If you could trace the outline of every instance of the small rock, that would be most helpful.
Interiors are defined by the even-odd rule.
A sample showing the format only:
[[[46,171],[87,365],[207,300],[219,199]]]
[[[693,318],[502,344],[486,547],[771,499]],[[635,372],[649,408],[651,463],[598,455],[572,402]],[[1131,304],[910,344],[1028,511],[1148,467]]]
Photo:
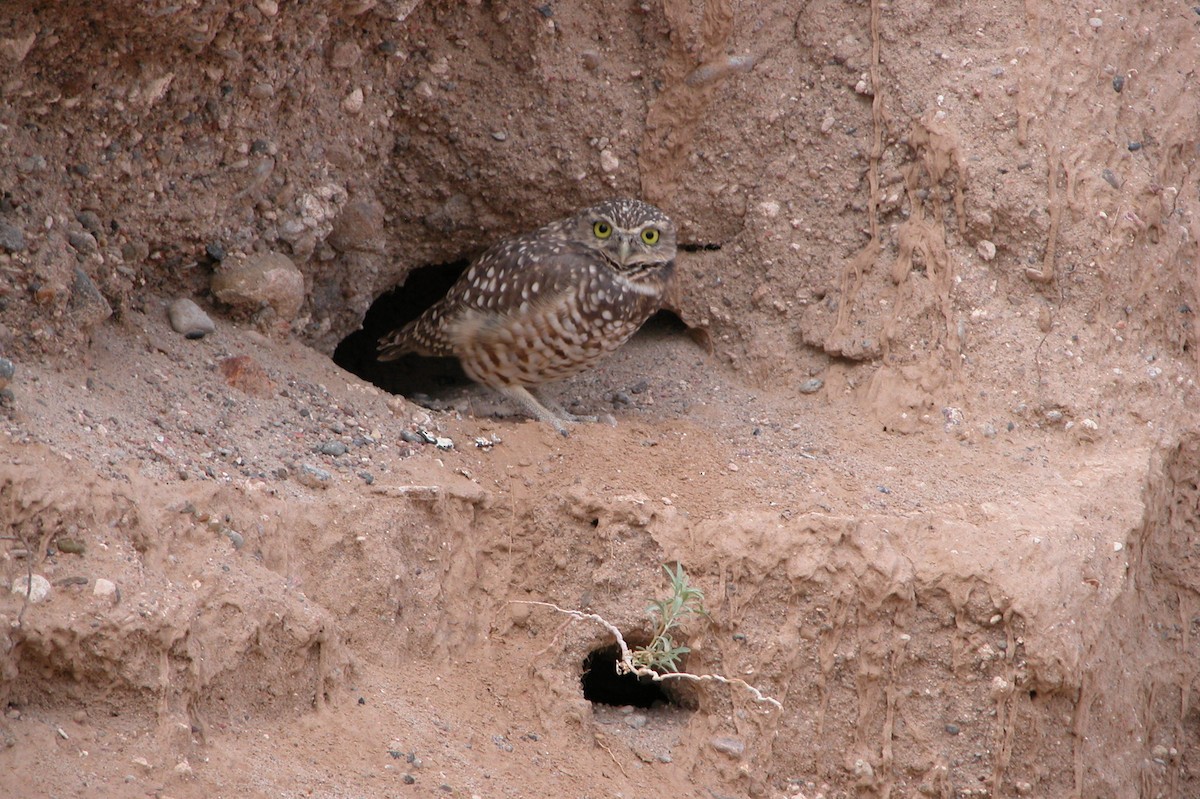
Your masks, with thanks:
[[[740,759],[744,753],[745,749],[745,743],[741,740],[737,738],[729,736],[716,736],[710,742],[712,747],[719,752],[727,755],[736,759]]]
[[[219,241],[211,241],[205,245],[205,252],[207,256],[215,262],[220,262],[224,260],[227,254],[225,246]]]
[[[582,53],[581,58],[585,69],[591,71],[595,71],[601,66],[602,62],[601,56],[598,52],[589,50]]]
[[[95,237],[92,233],[85,231],[71,231],[67,233],[68,242],[75,250],[81,254],[86,255],[95,254],[98,250],[98,243]]]
[[[241,258],[227,258],[213,275],[211,285],[212,292],[221,302],[253,312],[269,307],[274,309],[279,318],[290,321],[297,314],[305,299],[304,276],[287,255],[277,252],[254,253]]]
[[[95,212],[88,210],[82,210],[75,214],[76,220],[90,233],[98,240],[104,235],[104,227],[99,217]]]
[[[620,163],[619,159],[611,150],[605,149],[600,152],[600,166],[602,171],[606,173],[612,173],[619,169]]]
[[[328,488],[332,481],[332,474],[326,470],[307,464],[303,464],[298,468],[297,475],[297,479],[304,485],[314,488],[319,488],[323,489]]]
[[[6,389],[15,373],[15,364],[9,359],[0,357],[0,390]]]
[[[89,329],[112,316],[112,308],[87,273],[77,266],[74,271],[69,307],[72,317],[81,328]]]
[[[1112,86],[1115,92],[1120,93],[1123,89],[1125,82],[1125,76],[1117,74],[1112,81]]]
[[[1103,20],[1097,17],[1089,18],[1088,23],[1093,29],[1099,29],[1103,24]]]
[[[358,114],[364,106],[364,94],[362,88],[360,87],[354,89],[351,93],[344,98],[342,102],[342,107],[347,113],[354,114]]]
[[[995,258],[997,251],[995,244],[988,240],[984,239],[979,241],[976,248],[979,255],[985,262],[990,262]]]
[[[244,544],[244,538],[241,534],[234,530],[227,528],[223,530],[223,534],[229,539],[236,550],[240,550]]]
[[[430,443],[419,433],[411,430],[405,429],[400,432],[399,437],[405,442],[417,444],[423,444]]]
[[[1102,170],[1102,177],[1107,183],[1115,189],[1120,189],[1123,184],[1123,180],[1110,169],[1106,168]]]
[[[36,39],[37,31],[31,31],[26,35],[0,39],[0,53],[10,60],[16,63],[22,62],[32,48]]]
[[[316,449],[317,453],[328,455],[332,457],[338,457],[346,454],[349,450],[348,446],[344,443],[339,441],[328,441],[320,444]]]
[[[218,362],[218,368],[228,385],[253,396],[266,397],[272,396],[274,392],[274,385],[263,366],[250,356],[244,355],[226,358]]]
[[[22,230],[0,218],[0,248],[10,253],[23,251],[26,246],[25,236]]]
[[[49,594],[51,590],[51,584],[46,578],[40,575],[35,574],[31,576],[23,574],[14,580],[11,591],[18,596],[27,597],[31,603],[37,603],[43,601]]]
[[[344,42],[335,46],[330,61],[331,66],[336,69],[346,69],[355,65],[359,60],[361,56],[361,49],[355,42]]]
[[[495,140],[499,142],[503,142],[507,140],[507,133],[503,131],[493,131],[490,136]]]
[[[802,394],[812,394],[820,391],[823,387],[823,378],[810,378],[802,383],[797,390]]]
[[[1132,141],[1127,146],[1128,150],[1132,152],[1136,152],[1142,148],[1142,143],[1138,141]]]
[[[643,714],[638,713],[629,716],[626,720],[626,725],[633,729],[640,729],[646,726],[649,720],[647,716]]]
[[[114,582],[104,578],[97,578],[93,588],[93,595],[100,598],[113,597],[117,591],[117,587]]]
[[[199,339],[215,331],[215,326],[211,318],[190,298],[181,298],[169,305],[168,314],[171,326],[177,332],[192,340]]]
[[[951,735],[959,735],[960,729],[958,725],[951,723],[947,723],[944,727],[945,732]]]
[[[382,252],[384,220],[384,211],[382,205],[377,202],[368,200],[351,200],[341,209],[333,223],[331,231],[327,240],[332,247],[340,252],[360,251]]]
[[[21,159],[17,163],[17,168],[19,172],[26,174],[40,172],[44,171],[47,167],[48,163],[45,157],[39,154],[34,154]]]

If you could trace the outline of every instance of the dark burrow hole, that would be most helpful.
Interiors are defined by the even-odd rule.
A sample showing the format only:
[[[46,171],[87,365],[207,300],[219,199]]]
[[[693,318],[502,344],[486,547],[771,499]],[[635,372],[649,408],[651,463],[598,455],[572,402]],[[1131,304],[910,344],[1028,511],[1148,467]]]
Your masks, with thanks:
[[[469,264],[466,260],[447,264],[427,266],[413,269],[405,283],[379,296],[367,311],[361,328],[344,338],[335,349],[333,360],[340,367],[388,392],[408,396],[424,394],[434,395],[469,382],[455,359],[407,355],[394,362],[382,363],[376,359],[378,338],[414,319],[446,294]]]
[[[620,656],[619,646],[612,644],[593,650],[583,661],[581,680],[584,698],[595,704],[649,708],[665,706],[695,708],[695,697],[689,693],[685,694],[683,684],[678,680],[662,682],[630,674],[618,674],[615,669]],[[630,647],[639,645],[631,642]]]
[[[338,366],[390,393],[402,395],[419,401],[444,395],[471,382],[463,372],[456,359],[406,355],[395,361],[382,363],[376,359],[378,338],[414,319],[446,294],[470,263],[466,260],[447,264],[425,266],[412,270],[405,283],[379,296],[368,310],[360,329],[345,337],[334,350],[333,359]],[[636,337],[688,336],[699,343],[704,344],[704,331],[688,328],[675,313],[664,310],[648,320]]]

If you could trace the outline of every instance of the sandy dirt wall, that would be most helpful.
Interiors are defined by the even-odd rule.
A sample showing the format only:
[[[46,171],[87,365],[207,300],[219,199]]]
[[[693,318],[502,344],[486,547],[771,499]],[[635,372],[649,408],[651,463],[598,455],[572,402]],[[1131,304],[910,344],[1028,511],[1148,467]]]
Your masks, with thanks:
[[[782,2],[511,3],[507,2],[15,2],[0,6],[0,349],[16,375],[2,378],[0,674],[0,792],[70,795],[373,795],[422,790],[478,795],[675,793],[706,796],[1192,796],[1196,782],[1194,506],[1196,363],[1196,13],[1185,4]],[[468,393],[444,399],[435,413],[389,397],[328,361],[375,300],[418,268],[462,261],[501,237],[611,195],[642,195],[673,215],[684,243],[672,307],[705,347],[657,331],[559,390],[562,399],[618,418],[561,441]],[[628,631],[646,631],[645,602],[662,591],[661,564],[679,560],[706,591],[713,621],[688,628],[691,668],[742,676],[785,702],[780,714],[728,689],[704,685],[679,709],[628,715],[584,700],[578,671],[604,631],[509,603],[530,598],[597,611]],[[219,279],[244,262],[283,264],[288,290],[234,302]],[[166,304],[189,296],[216,321],[211,335],[190,342],[166,324]],[[49,581],[49,599],[32,605],[10,590],[35,573]]]

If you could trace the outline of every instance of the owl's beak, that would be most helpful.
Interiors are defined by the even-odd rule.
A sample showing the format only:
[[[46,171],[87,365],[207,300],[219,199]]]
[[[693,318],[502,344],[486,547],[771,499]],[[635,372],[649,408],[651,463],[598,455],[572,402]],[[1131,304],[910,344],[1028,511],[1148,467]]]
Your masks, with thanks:
[[[619,260],[621,264],[627,264],[631,253],[631,246],[628,237],[623,235],[620,237],[619,252]]]

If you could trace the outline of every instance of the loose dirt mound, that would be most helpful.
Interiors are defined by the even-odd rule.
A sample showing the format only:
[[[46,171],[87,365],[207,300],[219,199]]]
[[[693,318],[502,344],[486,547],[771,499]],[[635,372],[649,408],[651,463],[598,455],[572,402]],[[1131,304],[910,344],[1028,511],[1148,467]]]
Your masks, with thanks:
[[[580,5],[485,2],[17,3],[0,9],[0,401],[4,433],[0,470],[0,794],[71,796],[1082,796],[1191,796],[1199,792],[1200,720],[1192,703],[1200,597],[1191,541],[1197,508],[1196,359],[1196,14],[1187,7],[710,2]],[[361,378],[410,389],[412,376],[368,369],[376,328],[429,302],[455,268],[499,238],[619,194],[656,201],[678,221],[683,244],[672,308],[601,367],[555,388],[561,405],[617,421],[577,427],[567,440],[433,369],[421,407]],[[636,697],[584,696],[584,662],[613,643],[604,628],[526,601],[597,613],[637,641],[652,629],[646,606],[666,589],[661,565],[680,563],[705,594],[709,616],[686,625],[687,670],[741,678],[783,704],[778,711],[734,685],[674,686],[652,707],[624,707]],[[166,308],[186,296],[214,319],[215,331],[193,340],[171,328]],[[270,268],[282,277],[261,295],[238,293]]]

